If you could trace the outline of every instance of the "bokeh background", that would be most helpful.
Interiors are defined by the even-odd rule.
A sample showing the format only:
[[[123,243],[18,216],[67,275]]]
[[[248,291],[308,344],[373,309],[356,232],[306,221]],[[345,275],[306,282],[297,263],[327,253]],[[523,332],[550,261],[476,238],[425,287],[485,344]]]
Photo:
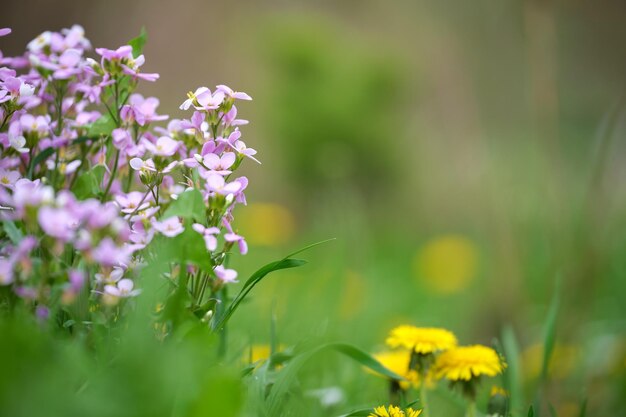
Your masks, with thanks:
[[[140,92],[161,98],[161,113],[182,117],[178,106],[190,89],[223,83],[254,96],[253,102],[240,105],[240,116],[252,122],[242,129],[247,143],[258,150],[262,165],[248,164],[244,172],[252,179],[248,195],[249,206],[236,213],[238,226],[253,248],[248,256],[232,260],[245,277],[262,264],[312,242],[334,237],[333,241],[304,254],[311,265],[268,278],[233,322],[232,347],[244,352],[250,344],[268,343],[272,316],[280,342],[288,345],[309,338],[347,341],[373,353],[382,347],[388,329],[402,323],[451,328],[463,343],[493,343],[507,327],[517,336],[526,389],[532,392],[540,371],[544,323],[552,298],[560,296],[556,349],[552,359],[549,398],[561,417],[577,415],[581,396],[587,397],[594,415],[619,415],[624,406],[626,354],[626,186],[625,141],[626,7],[621,0],[541,0],[405,1],[240,1],[235,2],[140,0],[75,1],[21,0],[2,3],[1,27],[13,27],[13,34],[1,41],[5,55],[20,54],[27,42],[42,32],[81,23],[94,46],[114,48],[135,37],[143,26],[148,33],[146,70],[162,75],[156,84],[143,83]],[[385,384],[355,366],[335,367],[331,356],[309,380],[312,388],[335,384],[343,387],[350,402],[361,402]]]

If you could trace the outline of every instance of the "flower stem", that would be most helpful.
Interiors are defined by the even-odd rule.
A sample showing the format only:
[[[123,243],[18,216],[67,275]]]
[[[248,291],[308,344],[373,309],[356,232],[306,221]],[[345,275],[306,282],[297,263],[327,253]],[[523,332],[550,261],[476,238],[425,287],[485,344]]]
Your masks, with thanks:
[[[472,401],[469,402],[466,414],[467,417],[476,417],[476,402],[472,400]]]
[[[110,190],[113,181],[117,172],[119,161],[120,151],[118,150],[117,149],[113,168],[106,188],[101,199],[103,203],[106,199]]]
[[[427,417],[429,413],[427,394],[427,388],[424,386],[425,382],[423,378],[420,384],[420,396],[422,412],[422,417]]]

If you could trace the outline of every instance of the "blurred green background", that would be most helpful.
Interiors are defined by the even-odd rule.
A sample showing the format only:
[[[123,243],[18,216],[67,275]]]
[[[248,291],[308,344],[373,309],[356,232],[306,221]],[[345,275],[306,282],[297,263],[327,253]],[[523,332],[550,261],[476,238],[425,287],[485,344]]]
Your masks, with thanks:
[[[305,254],[311,265],[277,274],[264,281],[233,322],[231,332],[233,356],[245,352],[249,345],[269,343],[270,318],[274,315],[279,342],[289,345],[308,338],[347,341],[373,353],[382,347],[388,329],[402,323],[451,328],[463,343],[491,343],[510,325],[520,343],[522,370],[530,392],[539,374],[544,325],[550,301],[556,292],[561,296],[551,382],[546,391],[559,416],[577,416],[580,397],[587,397],[594,415],[618,415],[624,410],[626,353],[626,231],[625,142],[626,7],[622,1],[477,0],[471,1],[235,1],[47,1],[21,0],[3,4],[0,26],[13,27],[13,34],[0,42],[5,55],[19,54],[38,33],[81,23],[93,45],[112,48],[123,44],[145,26],[149,35],[146,70],[162,74],[158,83],[141,85],[141,92],[161,98],[161,113],[183,118],[178,106],[190,89],[223,83],[254,96],[253,102],[240,105],[240,116],[252,122],[243,129],[245,143],[257,149],[263,165],[248,164],[244,171],[251,179],[247,206],[236,213],[239,230],[250,239],[251,254],[232,260],[244,278],[260,265],[314,241],[337,238]],[[308,389],[336,385],[346,390],[347,405],[386,401],[385,382],[365,373],[356,365],[333,366],[337,358],[330,357],[307,379]]]

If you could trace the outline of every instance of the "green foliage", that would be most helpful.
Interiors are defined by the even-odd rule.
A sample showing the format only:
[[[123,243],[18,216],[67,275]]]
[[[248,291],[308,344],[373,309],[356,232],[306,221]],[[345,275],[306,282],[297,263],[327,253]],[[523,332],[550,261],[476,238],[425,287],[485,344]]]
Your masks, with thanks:
[[[182,233],[174,237],[170,238],[162,236],[157,236],[151,244],[155,252],[154,261],[169,263],[177,263],[183,265],[188,264],[192,264],[200,268],[206,272],[212,272],[212,264],[211,259],[207,251],[202,237],[190,227],[187,227]]]
[[[101,191],[101,186],[105,171],[105,166],[99,165],[91,169],[80,174],[71,189],[71,190],[75,195],[77,199],[82,200],[89,198],[93,198],[99,195]]]
[[[92,137],[106,136],[111,134],[111,133],[116,127],[115,121],[113,119],[109,114],[105,114],[95,121],[91,125],[88,130],[87,136]]]
[[[133,49],[133,57],[137,57],[142,54],[145,45],[147,41],[147,32],[144,26],[142,28],[139,35],[128,42],[128,43]]]
[[[298,267],[308,263],[303,260],[283,258],[284,259],[267,264],[258,270],[247,280],[237,296],[233,300],[224,313],[214,320],[213,329],[217,331],[221,330],[226,324],[250,291],[266,276],[270,273],[278,270]]]
[[[581,402],[580,408],[579,417],[586,417],[587,411],[587,399],[588,398],[584,397]]]
[[[177,216],[187,219],[199,221],[203,221],[206,216],[205,213],[205,207],[201,193],[197,189],[193,189],[184,192],[179,195],[177,199],[172,202],[168,209],[164,213],[162,218],[165,219],[170,217]]]
[[[339,416],[340,417],[358,417],[363,416],[367,417],[368,416],[372,413],[372,408],[367,408],[365,409],[355,410],[355,411]]]
[[[558,284],[556,291],[552,299],[545,322],[543,358],[542,360],[541,375],[542,380],[546,380],[555,342],[556,326],[556,321],[560,303],[559,286]]]
[[[316,355],[327,350],[332,350],[340,353],[355,361],[361,365],[389,378],[397,380],[403,380],[402,377],[390,371],[384,367],[375,359],[368,354],[353,346],[343,343],[329,343],[317,347],[306,350],[296,355],[278,375],[273,385],[264,405],[264,416],[270,416],[281,415],[281,411],[285,404],[285,397],[295,383],[298,374],[304,365]]]
[[[517,413],[525,403],[524,400],[522,386],[522,379],[520,363],[520,358],[519,346],[512,326],[505,326],[502,335],[502,342],[507,365],[504,375],[504,387],[510,394],[510,409]]]
[[[404,98],[402,86],[403,64],[389,49],[384,51],[371,49],[371,45],[355,43],[345,34],[345,28],[335,26],[328,22],[309,22],[300,20],[295,24],[277,23],[268,31],[263,45],[271,45],[271,49],[263,49],[265,59],[269,60],[271,67],[272,102],[267,106],[272,136],[278,142],[277,147],[288,152],[285,162],[289,177],[305,190],[334,184],[337,180],[370,190],[387,182],[398,171],[400,155],[395,147],[389,145],[395,135]],[[297,146],[292,145],[297,137]]]
[[[35,167],[36,167],[43,162],[55,152],[55,149],[51,147],[45,149],[38,154],[34,157],[30,164],[28,173],[27,174],[28,178],[32,178],[34,171]]]
[[[17,244],[22,239],[23,235],[20,229],[16,225],[13,221],[7,220],[2,221],[3,230],[9,238],[13,244]]]

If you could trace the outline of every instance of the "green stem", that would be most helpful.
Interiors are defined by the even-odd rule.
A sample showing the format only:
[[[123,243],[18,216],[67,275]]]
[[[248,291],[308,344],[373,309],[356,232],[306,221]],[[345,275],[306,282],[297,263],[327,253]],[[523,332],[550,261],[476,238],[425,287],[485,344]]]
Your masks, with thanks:
[[[476,411],[476,402],[473,400],[469,402],[466,414],[467,417],[476,417],[477,412]]]
[[[2,122],[2,124],[0,124],[0,132],[4,128],[7,122],[14,112],[15,111],[10,111],[12,112],[7,112]]]
[[[429,413],[429,409],[427,395],[427,389],[425,386],[425,376],[422,376],[420,383],[420,387],[419,391],[421,404],[420,403],[420,408],[422,408],[422,414],[421,412],[422,417],[427,417]]]
[[[106,189],[105,189],[101,200],[103,203],[106,199],[110,190],[113,181],[117,172],[119,160],[120,152],[121,151],[117,150],[116,153],[113,169],[110,176]]]

